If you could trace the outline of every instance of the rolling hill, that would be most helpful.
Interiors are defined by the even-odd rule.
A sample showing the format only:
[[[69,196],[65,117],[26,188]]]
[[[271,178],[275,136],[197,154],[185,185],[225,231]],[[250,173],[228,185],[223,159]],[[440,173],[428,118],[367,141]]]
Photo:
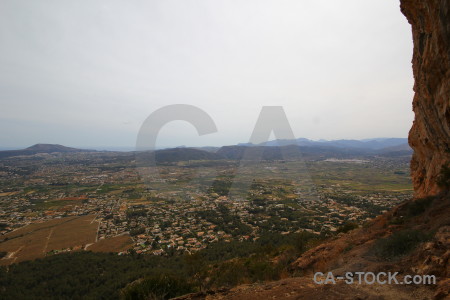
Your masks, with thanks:
[[[32,146],[21,150],[12,150],[0,151],[0,159],[9,157],[27,155],[32,155],[42,153],[63,153],[86,152],[95,152],[95,150],[90,150],[73,148],[64,146],[57,144],[36,144]]]

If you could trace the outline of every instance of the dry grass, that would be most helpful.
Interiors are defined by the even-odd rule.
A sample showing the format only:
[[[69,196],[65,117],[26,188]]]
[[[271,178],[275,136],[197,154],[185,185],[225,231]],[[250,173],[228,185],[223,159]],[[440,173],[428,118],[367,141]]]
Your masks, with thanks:
[[[0,260],[1,265],[28,260],[30,260],[45,256],[48,251],[55,250],[60,250],[70,248],[81,247],[95,241],[98,226],[98,222],[93,221],[95,217],[94,215],[89,215],[78,217],[70,217],[52,220],[46,222],[31,224],[14,231],[4,236],[5,239],[0,243],[0,251],[9,252],[5,258]]]
[[[94,242],[95,240],[98,226],[98,222],[92,222],[95,217],[94,215],[89,215],[85,216],[82,216],[70,222],[66,222],[59,225],[55,227],[48,244],[47,251],[54,250],[63,249],[78,246],[83,246],[90,243]]]
[[[129,235],[121,235],[114,237],[101,240],[100,240],[94,244],[89,246],[87,250],[95,252],[121,252],[125,251],[129,249],[133,246],[133,241]]]
[[[70,216],[72,217],[68,217],[59,219],[55,219],[48,221],[40,223],[35,223],[27,225],[11,232],[1,237],[2,241],[7,238],[8,239],[10,239],[22,236],[28,235],[34,232],[54,227],[60,224],[67,222],[69,222],[76,218],[78,218],[74,216]]]

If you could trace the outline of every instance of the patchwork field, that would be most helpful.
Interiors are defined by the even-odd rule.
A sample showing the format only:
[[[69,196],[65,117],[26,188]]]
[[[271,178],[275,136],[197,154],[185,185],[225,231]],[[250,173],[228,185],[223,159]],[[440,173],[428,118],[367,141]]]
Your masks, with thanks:
[[[130,249],[133,245],[133,239],[127,234],[125,234],[114,237],[96,241],[96,237],[99,223],[95,219],[95,215],[87,215],[85,216],[75,216],[56,219],[40,223],[36,223],[25,226],[7,234],[1,237],[0,246],[0,252],[4,252],[8,253],[0,260],[0,265],[7,265],[23,261],[44,257],[54,251],[60,251],[65,249],[78,250],[84,249],[95,252],[122,252]]]
[[[85,215],[87,216],[61,218],[41,223],[37,223],[28,225],[3,236],[0,245],[0,252],[7,252],[6,256],[0,260],[0,264],[4,265],[16,262],[44,257],[48,252],[56,250],[83,248],[87,244],[95,242],[97,233],[98,223],[95,219],[95,215]]]
[[[131,248],[134,244],[134,243],[131,237],[127,234],[123,235],[121,235],[114,237],[100,240],[97,242],[93,244],[86,247],[86,251],[87,250],[95,252],[122,252],[127,250]]]

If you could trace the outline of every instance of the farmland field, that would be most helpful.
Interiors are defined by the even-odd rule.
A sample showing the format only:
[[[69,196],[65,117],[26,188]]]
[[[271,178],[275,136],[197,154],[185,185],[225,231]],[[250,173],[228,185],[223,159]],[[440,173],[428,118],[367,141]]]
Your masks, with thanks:
[[[0,243],[0,251],[10,253],[0,261],[1,264],[6,264],[43,257],[49,252],[54,251],[58,251],[70,248],[74,249],[78,248],[80,249],[86,245],[95,242],[98,225],[98,221],[94,221],[95,215],[89,215],[85,216],[61,218],[41,223],[36,223],[28,225],[3,236],[3,242]]]

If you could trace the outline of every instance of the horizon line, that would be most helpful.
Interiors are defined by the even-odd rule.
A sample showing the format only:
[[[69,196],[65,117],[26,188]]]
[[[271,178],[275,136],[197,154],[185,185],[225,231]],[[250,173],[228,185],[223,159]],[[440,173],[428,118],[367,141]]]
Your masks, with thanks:
[[[81,146],[78,145],[74,146],[73,145],[67,146],[62,143],[43,143],[39,142],[39,143],[32,144],[27,146],[0,146],[0,151],[17,150],[23,150],[33,146],[41,144],[50,145],[59,145],[67,147],[81,149],[85,150],[108,151],[135,151],[137,146],[124,145],[120,145],[86,146],[87,145]],[[332,139],[312,139],[301,137],[294,139],[297,140],[302,139],[307,140],[313,142],[323,142],[348,141],[356,141],[367,142],[375,140],[390,139],[408,139],[408,137],[382,137],[370,138],[354,139],[350,138]],[[156,150],[175,148],[205,148],[209,147],[218,148],[226,146],[244,146],[252,143],[248,142],[240,142],[233,144],[224,144],[216,146],[210,145],[205,145],[197,146],[193,145],[161,146],[156,148]],[[273,140],[269,140],[266,142],[284,141],[289,139],[275,139]]]

